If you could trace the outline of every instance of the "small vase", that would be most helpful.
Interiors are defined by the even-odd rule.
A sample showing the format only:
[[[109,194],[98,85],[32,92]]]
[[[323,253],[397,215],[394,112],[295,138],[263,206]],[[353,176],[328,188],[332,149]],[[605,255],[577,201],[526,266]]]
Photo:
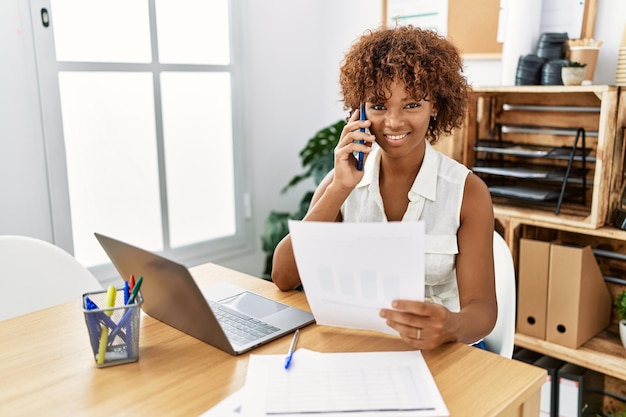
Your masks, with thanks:
[[[620,338],[623,346],[626,348],[626,320],[620,320],[619,325]]]
[[[579,85],[583,82],[585,75],[586,67],[561,67],[561,77],[564,85],[568,86]]]

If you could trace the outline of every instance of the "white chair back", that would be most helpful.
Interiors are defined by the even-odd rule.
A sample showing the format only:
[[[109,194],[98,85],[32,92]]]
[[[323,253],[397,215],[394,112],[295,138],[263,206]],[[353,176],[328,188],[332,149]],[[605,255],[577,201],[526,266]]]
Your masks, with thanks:
[[[72,256],[60,248],[48,242],[24,236],[1,235],[0,240],[0,283],[3,293],[3,301],[0,305],[0,320],[2,320],[70,301],[76,301],[78,309],[82,293],[92,291],[102,290],[102,286],[95,277]]]
[[[495,326],[491,333],[484,339],[487,350],[498,354],[511,359],[514,349],[515,325],[516,305],[516,287],[515,270],[512,256],[509,248],[505,241],[499,233],[494,232],[494,260],[495,274],[496,294],[498,305],[498,314]]]

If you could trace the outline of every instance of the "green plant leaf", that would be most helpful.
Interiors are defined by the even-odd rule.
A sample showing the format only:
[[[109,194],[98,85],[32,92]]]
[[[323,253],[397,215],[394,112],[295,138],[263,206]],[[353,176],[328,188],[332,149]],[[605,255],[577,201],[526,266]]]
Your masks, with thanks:
[[[621,320],[626,320],[626,290],[624,290],[616,295],[616,297],[614,301],[614,305]]]
[[[302,220],[305,216],[308,211],[314,193],[313,191],[309,191],[304,195],[300,202],[298,213],[297,211],[292,218],[292,219],[297,220]]]
[[[305,172],[301,174],[295,175],[281,191],[283,193],[303,181],[312,178],[315,184],[318,185],[324,177],[334,166],[334,150],[341,134],[341,132],[345,124],[345,120],[340,120],[320,130],[311,138],[300,152],[301,163],[303,168],[305,168]]]
[[[273,252],[276,246],[288,233],[288,228],[287,221],[291,216],[291,214],[286,212],[279,212],[271,211],[265,222],[264,231],[261,237],[263,251],[268,252]]]
[[[346,121],[340,120],[335,123],[317,132],[308,142],[305,147],[300,153],[303,167],[313,163],[321,155],[328,153],[332,153],[337,143],[345,122]]]
[[[280,192],[283,193],[305,180],[312,178],[316,187],[334,166],[334,150],[345,125],[345,120],[340,120],[320,130],[308,141],[306,145],[299,153],[304,172],[294,176]],[[303,219],[309,208],[314,191],[306,191],[301,200],[297,211],[293,213],[272,211],[266,220],[261,238],[262,244],[262,249],[266,254],[263,278],[267,280],[271,280],[272,263],[274,251],[279,242],[288,234],[288,219],[299,220]]]
[[[292,178],[286,186],[282,188],[280,192],[283,193],[287,192],[288,190],[289,189],[293,187],[299,183],[311,177],[311,170],[309,169],[308,171],[302,174],[297,175]]]

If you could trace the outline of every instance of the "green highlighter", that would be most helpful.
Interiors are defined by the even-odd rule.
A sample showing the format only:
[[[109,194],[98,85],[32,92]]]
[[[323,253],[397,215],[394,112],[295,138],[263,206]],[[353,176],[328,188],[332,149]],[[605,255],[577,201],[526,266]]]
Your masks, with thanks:
[[[138,292],[139,292],[143,279],[143,276],[140,276],[134,286],[130,297],[128,303],[129,305],[133,303],[134,303],[136,297]]]

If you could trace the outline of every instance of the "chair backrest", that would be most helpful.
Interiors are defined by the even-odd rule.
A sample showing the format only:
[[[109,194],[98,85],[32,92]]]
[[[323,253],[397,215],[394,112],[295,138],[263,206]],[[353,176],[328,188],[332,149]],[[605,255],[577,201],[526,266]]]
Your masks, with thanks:
[[[514,350],[515,325],[516,303],[516,289],[515,270],[512,256],[509,248],[505,241],[499,233],[494,232],[494,260],[495,274],[496,294],[498,305],[498,314],[495,326],[491,333],[484,339],[487,349],[492,352],[497,353],[504,357],[511,358]]]
[[[3,293],[3,300],[0,306],[0,321],[5,319],[70,301],[76,301],[78,306],[83,292],[102,290],[102,286],[95,277],[72,256],[60,248],[50,243],[33,238],[23,236],[1,235],[0,240],[0,283]]]

